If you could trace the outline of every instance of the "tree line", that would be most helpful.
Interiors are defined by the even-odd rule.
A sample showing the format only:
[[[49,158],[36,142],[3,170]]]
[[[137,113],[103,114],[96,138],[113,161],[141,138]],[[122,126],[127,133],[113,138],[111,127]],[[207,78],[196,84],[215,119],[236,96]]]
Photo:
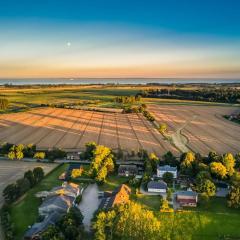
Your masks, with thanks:
[[[115,97],[114,101],[117,103],[126,104],[133,104],[138,102],[141,101],[141,96],[137,95],[135,96],[119,96]]]
[[[9,101],[8,100],[4,98],[0,98],[0,110],[6,110],[7,109],[9,105]]]
[[[19,160],[23,159],[24,157],[37,159],[38,161],[42,160],[46,158],[50,161],[53,161],[58,158],[61,159],[65,157],[66,157],[66,152],[60,149],[56,148],[55,148],[51,150],[43,151],[37,151],[36,146],[37,145],[30,144],[26,145],[20,144],[16,145],[8,143],[5,143],[1,145],[0,150],[0,154],[7,157],[12,160],[16,159]]]
[[[30,189],[32,188],[44,178],[44,172],[42,168],[41,167],[37,167],[32,170],[29,170],[24,173],[24,177],[19,179],[14,183],[10,184],[4,188],[3,193],[4,200],[5,202],[0,212],[1,222],[6,240],[12,240],[14,239],[14,235],[12,226],[12,222],[10,214],[10,204],[14,203],[16,201],[22,196]]]
[[[141,92],[141,96],[144,97],[158,98],[173,99],[187,100],[202,101],[214,102],[233,103],[239,103],[240,101],[240,90],[236,88],[203,88],[195,90],[187,89],[189,90],[183,89],[153,89],[146,91]]]

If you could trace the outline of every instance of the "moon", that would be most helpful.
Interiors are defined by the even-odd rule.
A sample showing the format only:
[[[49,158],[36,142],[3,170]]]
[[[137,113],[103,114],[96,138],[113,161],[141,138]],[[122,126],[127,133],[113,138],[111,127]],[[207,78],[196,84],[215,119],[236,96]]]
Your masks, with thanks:
[[[67,42],[67,47],[70,47],[71,46],[71,42]]]

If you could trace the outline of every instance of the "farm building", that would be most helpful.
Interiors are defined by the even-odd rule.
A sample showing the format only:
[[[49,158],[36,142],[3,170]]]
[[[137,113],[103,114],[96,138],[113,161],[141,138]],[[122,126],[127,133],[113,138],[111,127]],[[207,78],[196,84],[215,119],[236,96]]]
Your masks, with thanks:
[[[198,198],[198,194],[196,192],[192,191],[179,191],[178,193],[177,191],[176,198],[177,202],[181,205],[179,206],[183,206],[196,207],[197,206]]]
[[[177,177],[177,167],[172,167],[168,165],[160,166],[158,164],[157,171],[157,177],[162,178],[164,174],[168,172],[173,174],[174,179],[178,178]]]
[[[134,176],[138,174],[138,167],[135,165],[120,165],[118,169],[118,175],[121,176],[126,176],[126,177],[130,176]]]
[[[121,184],[120,186],[116,188],[113,192],[108,194],[108,196],[104,197],[101,202],[99,208],[102,209],[108,209],[113,207],[116,205],[127,203],[129,202],[129,198],[131,193],[131,189],[126,185],[125,184]]]
[[[80,156],[81,152],[70,152],[68,153],[67,154],[66,159],[69,160],[80,160]]]
[[[160,182],[155,181],[152,181],[148,182],[147,186],[148,192],[157,193],[166,193],[167,189],[167,184],[163,181],[158,181]]]

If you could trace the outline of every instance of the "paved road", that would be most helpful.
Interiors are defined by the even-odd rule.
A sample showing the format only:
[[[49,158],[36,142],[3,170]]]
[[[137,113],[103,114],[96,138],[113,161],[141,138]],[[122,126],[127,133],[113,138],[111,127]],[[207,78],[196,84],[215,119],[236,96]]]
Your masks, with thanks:
[[[50,164],[34,162],[13,161],[11,161],[13,160],[0,160],[0,207],[1,207],[4,201],[2,194],[3,189],[9,184],[14,182],[18,179],[23,177],[24,173],[28,170],[32,169],[39,166],[43,167],[45,173],[47,173],[57,166],[57,164]],[[2,235],[1,229],[1,225],[0,227],[0,240],[4,239]]]

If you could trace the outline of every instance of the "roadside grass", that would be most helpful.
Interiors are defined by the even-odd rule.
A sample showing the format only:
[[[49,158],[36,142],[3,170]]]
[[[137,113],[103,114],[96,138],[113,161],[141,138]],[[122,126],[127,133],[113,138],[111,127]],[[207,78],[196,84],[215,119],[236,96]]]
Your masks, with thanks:
[[[38,216],[38,207],[41,203],[40,199],[38,199],[35,195],[36,193],[40,191],[49,190],[54,187],[62,184],[62,181],[58,180],[59,175],[63,172],[64,172],[67,166],[66,164],[57,167],[52,171],[38,184],[24,195],[23,198],[18,201],[11,206],[11,215],[12,221],[14,224],[14,229],[15,239],[20,240],[23,236],[28,227],[29,226],[33,224],[37,220]]]

